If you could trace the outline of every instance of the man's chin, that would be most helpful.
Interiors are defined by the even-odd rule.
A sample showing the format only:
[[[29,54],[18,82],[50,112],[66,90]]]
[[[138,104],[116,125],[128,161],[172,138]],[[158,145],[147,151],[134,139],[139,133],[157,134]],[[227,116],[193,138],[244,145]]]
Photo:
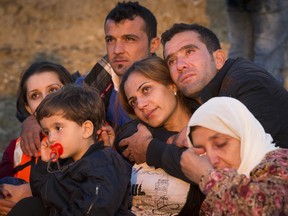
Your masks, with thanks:
[[[128,68],[129,67],[119,66],[118,66],[114,68],[117,68],[115,69],[113,68],[115,73],[119,76],[121,76],[125,73]]]

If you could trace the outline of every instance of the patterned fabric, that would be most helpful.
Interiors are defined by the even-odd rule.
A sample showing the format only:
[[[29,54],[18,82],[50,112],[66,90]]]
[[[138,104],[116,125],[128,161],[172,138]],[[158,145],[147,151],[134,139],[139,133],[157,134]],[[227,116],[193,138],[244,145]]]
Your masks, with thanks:
[[[200,215],[240,215],[244,216],[257,215],[288,215],[288,149],[278,149],[267,154],[260,164],[255,167],[251,172],[249,177],[237,174],[237,171],[232,169],[222,169],[213,170],[207,175],[203,176],[200,182],[200,189],[206,194],[206,198],[201,207]]]
[[[135,164],[132,169],[131,183],[132,205],[132,213],[138,216],[145,216],[156,215],[169,216],[178,215],[181,210],[186,202],[187,196],[190,186],[190,184],[172,176],[168,174],[161,168],[155,169],[155,167],[150,167],[145,163],[140,164]]]
[[[85,76],[84,81],[85,83],[94,88],[97,89],[100,95],[104,102],[107,111],[108,107],[109,99],[111,92],[113,88],[113,76],[115,80],[115,75],[111,74],[115,74],[111,66],[108,62],[107,59],[107,55],[106,55],[97,62],[89,73]],[[117,83],[116,81],[115,86]]]

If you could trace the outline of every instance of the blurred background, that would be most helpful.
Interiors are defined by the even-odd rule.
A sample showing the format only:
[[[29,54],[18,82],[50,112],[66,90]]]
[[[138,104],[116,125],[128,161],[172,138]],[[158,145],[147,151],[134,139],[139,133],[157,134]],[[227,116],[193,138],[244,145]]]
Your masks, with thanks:
[[[93,66],[106,52],[105,48],[103,24],[105,18],[108,12],[114,7],[118,0],[51,0],[47,1],[35,0],[0,0],[0,72],[1,76],[0,81],[0,157],[4,149],[11,139],[19,136],[21,129],[20,124],[15,117],[16,109],[16,93],[20,75],[23,70],[34,61],[44,59],[53,61],[63,65],[72,72],[78,71],[82,74],[87,73]],[[158,36],[175,22],[198,23],[206,26],[212,29],[218,36],[225,51],[227,52],[229,48],[229,43],[227,37],[227,30],[225,6],[225,0],[138,0],[138,2],[151,10],[155,15],[158,21]],[[162,57],[162,49],[157,54]]]

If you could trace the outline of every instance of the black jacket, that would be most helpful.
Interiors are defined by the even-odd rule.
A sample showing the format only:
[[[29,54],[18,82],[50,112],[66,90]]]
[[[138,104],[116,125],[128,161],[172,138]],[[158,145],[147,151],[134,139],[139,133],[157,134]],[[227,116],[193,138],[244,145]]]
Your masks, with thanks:
[[[270,133],[277,145],[284,148],[288,148],[288,91],[273,77],[268,72],[252,63],[251,61],[240,58],[235,59],[228,59],[222,68],[200,94],[200,97],[203,103],[216,96],[227,96],[235,98],[241,101],[254,115],[262,125],[267,133]],[[180,161],[181,154],[186,149],[180,149],[173,145],[168,145],[154,138],[150,143],[147,150],[146,159],[147,164],[160,167],[173,176],[183,179],[185,177],[181,170]],[[193,101],[195,105],[195,109],[200,105]]]
[[[103,148],[103,143],[99,143],[92,145],[81,159],[75,162],[67,159],[61,167],[61,171],[56,171],[52,173],[47,172],[47,163],[40,160],[32,169],[31,176],[31,186],[33,195],[41,197],[45,206],[49,211],[49,215],[69,215],[73,216],[84,215],[105,215],[109,216],[116,215],[128,215],[128,199],[130,188],[130,179],[132,166],[124,160],[116,151],[111,148]]]
[[[127,137],[131,136],[137,131],[137,127],[138,123],[144,124],[148,128],[152,135],[155,141],[159,143],[159,145],[169,145],[165,143],[168,138],[173,135],[177,134],[177,132],[168,131],[162,127],[154,128],[138,120],[133,120],[121,127],[117,130],[115,139],[114,144],[118,152],[122,154],[125,148],[119,146],[119,142],[123,139]],[[202,203],[205,197],[203,193],[202,193],[197,185],[191,181],[180,172],[180,174],[176,174],[171,171],[171,175],[179,178],[186,182],[190,183],[190,188],[187,197],[186,203],[181,210],[178,215],[181,216],[194,216],[199,215],[199,211]],[[135,162],[130,162],[127,158],[126,160],[133,164]],[[154,167],[159,167],[158,165]],[[173,146],[175,145],[170,145]]]

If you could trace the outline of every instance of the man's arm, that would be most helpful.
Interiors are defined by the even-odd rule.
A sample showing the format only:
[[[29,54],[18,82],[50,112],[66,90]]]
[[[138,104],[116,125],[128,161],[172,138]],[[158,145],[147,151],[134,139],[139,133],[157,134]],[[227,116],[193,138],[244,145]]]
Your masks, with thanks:
[[[24,120],[22,124],[21,139],[21,148],[24,154],[28,155],[32,157],[33,156],[37,157],[38,153],[38,149],[40,149],[41,143],[40,137],[41,129],[41,128],[36,119],[35,116],[31,115]]]
[[[135,161],[137,164],[145,162],[149,165],[161,168],[171,175],[181,179],[187,182],[192,183],[182,172],[180,164],[180,160],[182,152],[186,150],[186,148],[180,148],[172,144],[166,144],[165,142],[158,139],[152,138],[152,134],[150,132],[145,126],[141,124],[137,126],[138,130],[132,136],[125,138],[120,141],[119,146],[126,149],[123,151],[123,155],[131,161]]]

